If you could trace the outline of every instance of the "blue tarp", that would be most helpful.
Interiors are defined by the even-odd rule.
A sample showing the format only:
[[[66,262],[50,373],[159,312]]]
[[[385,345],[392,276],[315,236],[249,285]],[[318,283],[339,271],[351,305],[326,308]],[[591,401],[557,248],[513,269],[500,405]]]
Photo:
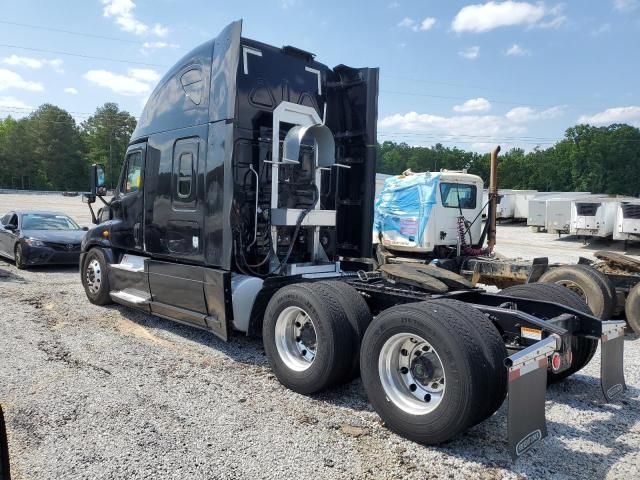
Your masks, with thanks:
[[[415,243],[417,247],[423,246],[424,236],[432,208],[437,200],[437,193],[441,174],[428,172],[401,176],[394,176],[386,179],[382,190],[375,203],[374,232],[377,239],[379,233],[386,237],[404,240],[408,243]]]

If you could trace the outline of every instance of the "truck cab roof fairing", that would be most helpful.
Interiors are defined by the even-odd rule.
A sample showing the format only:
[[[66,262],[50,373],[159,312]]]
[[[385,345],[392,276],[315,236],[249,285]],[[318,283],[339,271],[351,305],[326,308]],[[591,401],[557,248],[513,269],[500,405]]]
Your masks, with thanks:
[[[189,52],[174,65],[163,77],[147,101],[131,141],[160,132],[223,120],[233,119],[235,114],[236,71],[239,58],[241,29],[241,20],[230,24],[214,39],[206,42]]]

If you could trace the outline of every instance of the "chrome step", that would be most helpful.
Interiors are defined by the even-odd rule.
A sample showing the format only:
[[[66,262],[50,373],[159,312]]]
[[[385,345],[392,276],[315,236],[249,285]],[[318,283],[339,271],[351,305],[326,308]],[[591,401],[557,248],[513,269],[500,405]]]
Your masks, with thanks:
[[[114,301],[119,302],[123,302],[132,305],[140,306],[143,305],[148,305],[151,299],[145,292],[134,290],[127,291],[118,291],[110,292],[110,296]]]

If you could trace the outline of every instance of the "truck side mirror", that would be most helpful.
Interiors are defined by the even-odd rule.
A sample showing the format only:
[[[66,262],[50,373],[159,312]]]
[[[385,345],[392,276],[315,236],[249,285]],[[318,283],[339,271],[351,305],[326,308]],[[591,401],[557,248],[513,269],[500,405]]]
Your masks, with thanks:
[[[106,194],[105,175],[104,166],[100,164],[93,164],[91,168],[91,195],[93,196]]]

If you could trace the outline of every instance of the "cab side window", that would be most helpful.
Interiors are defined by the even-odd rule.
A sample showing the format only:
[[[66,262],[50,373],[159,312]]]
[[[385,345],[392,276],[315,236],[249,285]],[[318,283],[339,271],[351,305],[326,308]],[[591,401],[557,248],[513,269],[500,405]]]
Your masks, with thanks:
[[[177,193],[179,198],[186,199],[190,197],[191,195],[193,179],[193,152],[182,152],[179,158],[177,185]]]
[[[172,192],[172,206],[174,210],[191,210],[195,208],[196,204],[197,183],[198,159],[199,144],[197,138],[178,139],[174,147],[172,171],[173,169]]]
[[[138,151],[130,154],[127,159],[127,168],[123,179],[123,183],[121,186],[121,192],[124,194],[140,191],[141,187],[142,161],[142,153]]]

